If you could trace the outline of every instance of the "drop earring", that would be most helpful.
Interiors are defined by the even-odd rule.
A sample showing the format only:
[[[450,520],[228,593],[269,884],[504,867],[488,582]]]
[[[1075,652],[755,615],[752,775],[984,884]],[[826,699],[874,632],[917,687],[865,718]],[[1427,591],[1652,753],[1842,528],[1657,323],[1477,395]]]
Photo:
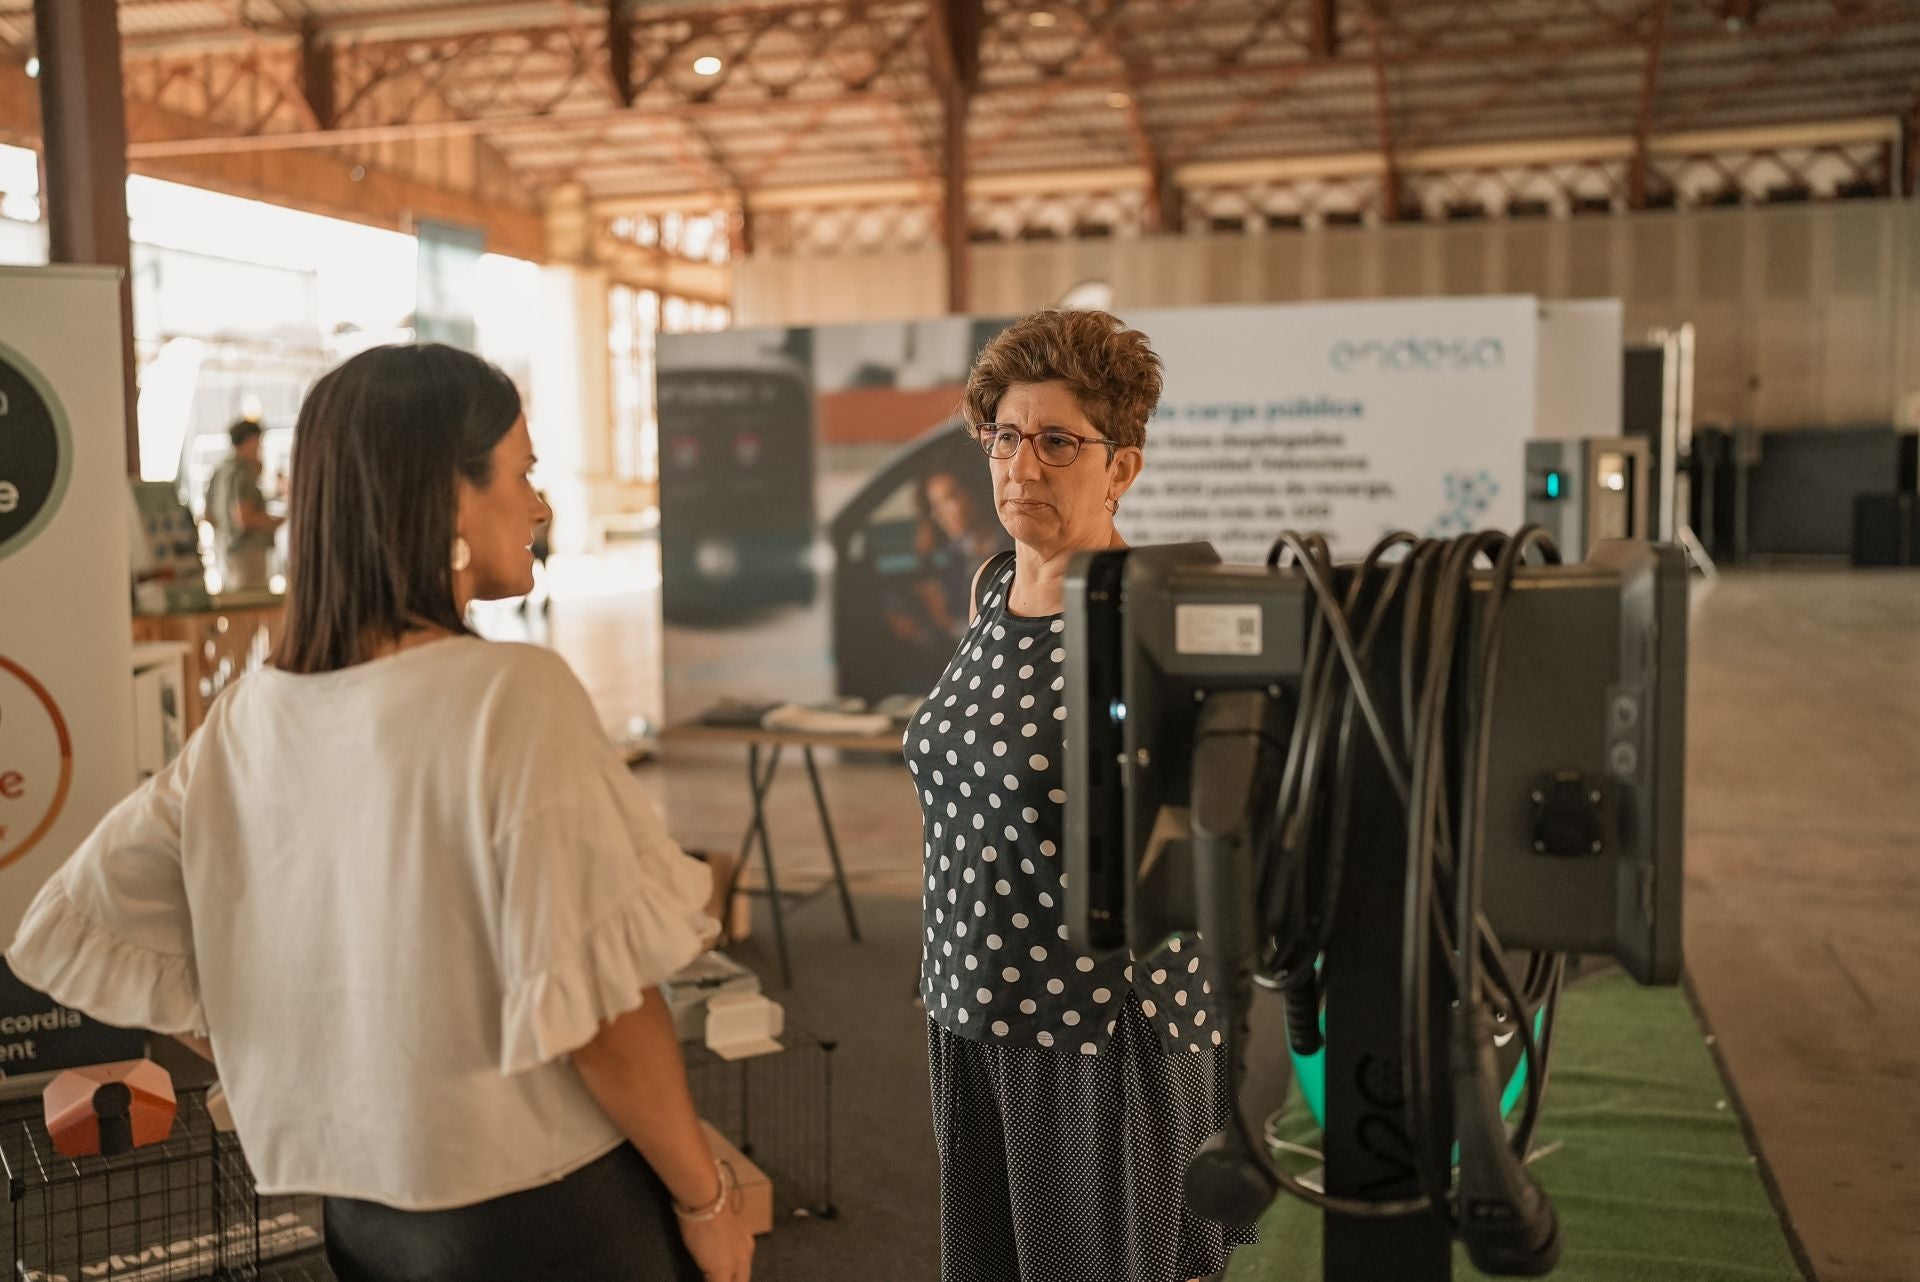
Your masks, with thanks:
[[[472,557],[470,545],[463,537],[458,536],[453,540],[451,567],[455,573],[464,571],[470,566]]]

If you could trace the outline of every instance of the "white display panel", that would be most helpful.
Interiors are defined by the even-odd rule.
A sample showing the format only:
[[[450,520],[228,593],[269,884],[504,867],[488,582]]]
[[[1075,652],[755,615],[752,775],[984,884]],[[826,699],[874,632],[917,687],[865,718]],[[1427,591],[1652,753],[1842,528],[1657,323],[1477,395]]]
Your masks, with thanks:
[[[1513,527],[1521,521],[1524,443],[1534,430],[1538,319],[1535,299],[1514,297],[1302,304],[1129,312],[1122,318],[1149,335],[1166,368],[1163,396],[1148,429],[1147,467],[1120,509],[1119,530],[1133,544],[1210,541],[1227,561],[1259,561],[1282,527],[1325,533],[1338,555],[1357,555],[1392,529],[1443,536],[1486,527]]]
[[[0,269],[0,942],[10,938],[22,911],[44,880],[134,783],[126,472],[118,274],[107,268]]]

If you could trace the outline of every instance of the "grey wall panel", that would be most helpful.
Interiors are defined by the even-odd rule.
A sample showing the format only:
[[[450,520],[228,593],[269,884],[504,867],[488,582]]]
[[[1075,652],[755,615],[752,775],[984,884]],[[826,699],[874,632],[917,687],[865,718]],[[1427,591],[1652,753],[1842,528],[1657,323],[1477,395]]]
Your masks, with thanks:
[[[1319,257],[1320,270],[1316,290],[1312,297],[1323,299],[1337,299],[1369,296],[1370,264],[1373,249],[1379,244],[1373,234],[1359,229],[1340,229],[1323,233]]]
[[[1555,297],[1551,270],[1555,227],[1544,220],[1505,224],[1501,229],[1505,252],[1500,292]]]
[[[1920,427],[1920,200],[1910,200],[1890,211],[1894,230],[1891,244],[1895,260],[1888,275],[1895,283],[1905,278],[1904,294],[1896,310],[1895,345],[1896,387],[1899,400],[1898,420],[1909,427]]]
[[[1306,264],[1310,248],[1317,250],[1322,239],[1299,231],[1279,230],[1262,237],[1265,242],[1265,299],[1272,301],[1292,301],[1307,298]]]
[[[1621,256],[1615,244],[1615,219],[1611,217],[1586,216],[1569,221],[1565,226],[1566,260],[1566,296],[1575,298],[1620,296],[1624,294],[1625,280],[1616,281],[1618,261]]]
[[[1848,297],[1879,298],[1894,282],[1891,260],[1892,241],[1896,222],[1894,209],[1886,206],[1835,209],[1825,221],[1826,251],[1830,265],[1831,288],[1835,294]]]
[[[1638,304],[1671,303],[1677,301],[1680,284],[1677,273],[1680,248],[1675,221],[1669,217],[1652,216],[1634,220],[1629,229],[1631,264],[1629,296]]]
[[[1746,295],[1746,247],[1748,223],[1743,211],[1716,211],[1700,213],[1694,247],[1698,268],[1696,279],[1699,299],[1708,302],[1740,302]]]
[[[1765,218],[1760,224],[1765,297],[1769,302],[1802,305],[1811,302],[1814,290],[1813,273],[1812,218],[1803,213],[1782,211]]]
[[[1499,287],[1490,269],[1491,250],[1495,239],[1494,228],[1489,225],[1474,224],[1444,229],[1436,239],[1441,252],[1441,292],[1448,295],[1474,295],[1495,292]]]
[[[1756,422],[1772,425],[1816,425],[1824,422],[1817,396],[1822,383],[1821,370],[1824,317],[1812,314],[1806,306],[1771,303],[1760,306],[1754,314],[1756,348],[1754,414]]]
[[[1776,427],[1920,421],[1920,202],[1864,201],[1755,209],[1719,209],[1569,218],[976,246],[973,252],[973,311],[1005,314],[1051,304],[1070,286],[1093,277],[1112,281],[1120,308],[1436,294],[1533,293],[1545,298],[1621,296],[1629,335],[1686,322],[1696,326],[1696,421]],[[902,255],[751,259],[736,265],[736,319],[742,325],[851,320],[938,313],[945,301],[944,272],[938,250]]]
[[[1694,419],[1698,425],[1724,425],[1752,422],[1752,362],[1748,348],[1749,336],[1744,309],[1737,303],[1698,303],[1685,308],[1683,319],[1693,321],[1696,330]]]
[[[1425,295],[1434,292],[1428,269],[1428,253],[1440,234],[1426,226],[1385,228],[1380,234],[1384,248],[1382,288],[1409,297]]]
[[[1822,411],[1814,422],[1834,424],[1885,422],[1889,415],[1884,389],[1896,386],[1894,327],[1888,324],[1888,298],[1877,296],[1836,295],[1823,305],[1824,354],[1818,374]]]

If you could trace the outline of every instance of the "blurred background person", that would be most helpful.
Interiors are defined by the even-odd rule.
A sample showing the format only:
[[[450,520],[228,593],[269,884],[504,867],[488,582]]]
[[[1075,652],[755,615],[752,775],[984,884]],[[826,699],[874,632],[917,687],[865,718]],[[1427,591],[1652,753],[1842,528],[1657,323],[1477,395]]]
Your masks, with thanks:
[[[223,592],[266,590],[269,586],[269,565],[277,531],[285,518],[270,513],[261,484],[263,428],[259,422],[242,418],[230,426],[231,453],[211,475],[205,495],[204,514],[214,533],[215,566]]]

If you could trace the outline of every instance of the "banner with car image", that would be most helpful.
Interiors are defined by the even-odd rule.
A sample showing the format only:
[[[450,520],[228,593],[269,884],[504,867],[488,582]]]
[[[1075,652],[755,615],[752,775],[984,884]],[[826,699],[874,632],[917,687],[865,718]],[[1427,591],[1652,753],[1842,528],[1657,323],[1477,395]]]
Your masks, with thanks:
[[[964,432],[958,409],[974,355],[1008,320],[957,317],[869,325],[748,330],[661,338],[658,379],[666,712],[670,723],[698,717],[720,700],[766,703],[921,694],[933,683],[964,625],[973,569],[1007,542],[995,515],[987,461]],[[1165,366],[1164,396],[1148,428],[1145,471],[1120,508],[1119,530],[1133,544],[1207,540],[1229,560],[1260,561],[1281,528],[1322,530],[1341,554],[1355,555],[1395,527],[1438,535],[1521,520],[1524,442],[1534,431],[1538,304],[1511,297],[1224,307],[1128,312],[1123,319],[1148,333]]]
[[[923,691],[951,653],[964,622],[972,567],[1008,543],[994,515],[986,460],[962,431],[959,407],[973,357],[1006,321],[957,317],[875,325],[747,330],[660,338],[658,376],[666,718],[672,723],[697,717],[722,700],[765,703],[853,698],[871,707],[889,695]]]

